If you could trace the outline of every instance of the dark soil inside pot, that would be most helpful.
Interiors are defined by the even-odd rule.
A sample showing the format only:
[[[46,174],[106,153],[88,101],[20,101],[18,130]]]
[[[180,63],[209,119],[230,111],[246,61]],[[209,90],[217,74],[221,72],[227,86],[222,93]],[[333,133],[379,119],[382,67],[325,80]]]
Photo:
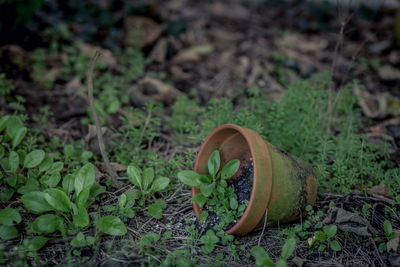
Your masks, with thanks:
[[[253,161],[251,157],[248,164],[248,165],[241,168],[242,172],[240,176],[235,179],[228,180],[228,187],[233,188],[235,193],[237,197],[238,204],[239,206],[247,201],[249,201],[252,189],[253,181]],[[219,224],[221,219],[219,215],[214,212],[209,210],[206,204],[203,209],[209,212],[208,216],[206,220],[202,225],[198,224],[199,229],[203,228],[205,233],[208,229],[214,229],[215,226]],[[225,231],[233,227],[237,222],[235,219],[232,223],[222,228]]]

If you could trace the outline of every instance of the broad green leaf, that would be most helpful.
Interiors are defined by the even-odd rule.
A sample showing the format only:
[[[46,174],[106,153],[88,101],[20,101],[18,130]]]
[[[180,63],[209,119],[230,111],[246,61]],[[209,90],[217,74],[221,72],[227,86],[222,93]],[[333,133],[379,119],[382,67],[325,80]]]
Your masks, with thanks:
[[[211,174],[214,178],[220,167],[220,155],[218,150],[215,150],[211,155],[208,161],[208,168],[209,174]]]
[[[43,160],[45,156],[45,152],[42,150],[35,150],[26,155],[26,156],[24,160],[24,167],[27,168],[33,168],[39,165]]]
[[[10,240],[15,238],[19,236],[18,230],[13,226],[5,225],[0,225],[0,239],[6,240]]]
[[[157,219],[161,219],[162,217],[162,209],[161,205],[155,203],[151,205],[148,208],[148,213],[153,217]]]
[[[73,155],[74,151],[74,147],[70,144],[66,145],[65,145],[63,149],[64,155],[66,158],[70,158]]]
[[[200,186],[200,190],[202,194],[206,197],[209,197],[212,193],[215,187],[215,183],[210,183],[212,184],[201,184]]]
[[[21,120],[20,120],[18,116],[9,116],[9,117],[6,123],[7,131],[7,135],[12,139],[16,134],[18,130],[24,127],[24,125]]]
[[[7,178],[7,180],[6,180],[9,185],[13,187],[17,184],[18,179],[18,175],[17,173],[13,173],[12,175]]]
[[[51,167],[46,171],[46,174],[49,174],[58,173],[63,169],[64,165],[64,163],[60,161],[52,163]]]
[[[143,170],[142,176],[143,182],[142,180],[143,187],[144,191],[145,189],[146,191],[152,182],[154,178],[154,170],[151,168],[147,168]]]
[[[18,188],[17,192],[23,195],[28,193],[36,191],[40,191],[40,187],[39,184],[27,184]]]
[[[13,149],[18,146],[25,136],[27,132],[27,128],[25,127],[21,127],[23,128],[18,129],[15,134],[12,138],[12,147]]]
[[[189,170],[183,170],[185,171],[180,171],[177,175],[179,180],[186,185],[194,187],[199,187],[201,184],[199,180],[200,179],[200,175],[197,173],[193,171]]]
[[[95,172],[93,164],[89,163],[87,163],[87,164],[80,168],[75,178],[74,185],[75,189],[75,193],[78,195],[85,188],[89,188],[94,184],[95,176]]]
[[[391,221],[385,220],[383,225],[384,227],[385,236],[388,237],[390,236],[393,230],[392,229],[392,224],[389,222]]]
[[[285,260],[286,261],[293,253],[295,249],[296,245],[296,240],[294,238],[291,238],[287,239],[283,247],[282,246],[281,258]]]
[[[34,252],[40,250],[47,242],[50,238],[47,238],[42,236],[38,236],[30,239],[25,239],[20,247],[20,250],[25,251],[32,251]]]
[[[5,225],[11,226],[15,224],[17,224],[21,222],[21,217],[18,211],[18,210],[11,208],[7,208],[0,210],[0,224]]]
[[[170,182],[170,179],[165,177],[162,177],[155,179],[153,183],[152,182],[151,191],[154,192],[158,192],[162,191],[167,188]]]
[[[60,217],[56,215],[52,214],[46,214],[38,217],[31,223],[31,227],[34,233],[39,234],[47,234],[55,232],[58,230],[62,231],[63,225],[63,219]]]
[[[68,195],[72,193],[74,189],[74,181],[75,177],[71,175],[67,175],[63,178],[62,185],[63,189],[67,192]]]
[[[329,239],[335,236],[337,231],[337,227],[336,225],[332,225],[330,226],[324,226],[323,230],[325,234],[326,234],[328,239]]]
[[[330,244],[330,248],[335,251],[340,251],[341,249],[341,247],[339,243],[337,242],[339,241],[333,240]]]
[[[114,216],[104,216],[96,221],[96,225],[98,229],[104,233],[116,236],[122,236],[126,234],[127,230],[126,226],[124,224],[118,217]]]
[[[0,193],[0,200],[3,201],[7,201],[11,199],[14,194],[14,192],[15,192],[13,188],[7,188],[7,187],[3,189]]]
[[[143,189],[142,178],[139,171],[136,167],[132,166],[128,166],[127,170],[127,174],[129,181],[133,184],[137,186],[141,189]]]
[[[202,206],[207,202],[207,198],[202,194],[201,193],[197,194],[193,197],[191,201],[193,203],[197,203],[200,207],[204,207]]]
[[[264,248],[258,246],[254,246],[251,250],[252,255],[253,255],[256,260],[256,264],[259,266],[266,267],[274,267],[274,263],[270,258],[266,251],[265,252]]]
[[[78,211],[77,214],[73,214],[72,216],[73,220],[73,224],[77,227],[81,227],[81,228],[85,227],[89,225],[89,216],[86,209],[87,208],[81,207],[77,209],[79,210]]]
[[[97,197],[100,194],[106,192],[106,187],[104,186],[102,186],[98,184],[94,184],[91,188],[90,191],[90,196],[93,198]]]
[[[79,195],[76,201],[76,204],[78,208],[81,207],[85,207],[87,201],[89,197],[90,191],[90,189],[88,188],[84,188],[79,194]]]
[[[199,179],[200,183],[204,184],[208,184],[212,183],[212,177],[210,177],[207,175],[201,175]]]
[[[43,176],[40,180],[40,182],[44,185],[45,185],[49,188],[53,188],[57,186],[59,183],[61,179],[61,175],[58,173],[50,173],[52,174],[47,174]]]
[[[4,130],[5,128],[6,127],[7,127],[9,117],[11,116],[7,115],[0,118],[0,132]]]
[[[17,152],[13,151],[11,151],[9,155],[8,161],[10,168],[10,169],[14,174],[17,170],[19,165],[19,156]]]
[[[54,208],[46,201],[44,192],[36,191],[25,194],[25,195],[22,196],[21,200],[27,209],[35,213],[41,213],[54,210]]]
[[[55,209],[62,212],[68,212],[72,211],[72,205],[70,200],[66,194],[62,191],[58,189],[52,188],[44,190],[45,195],[44,196],[47,202]]]
[[[230,207],[232,210],[236,210],[238,206],[238,202],[236,198],[235,197],[231,197],[230,200]]]
[[[320,231],[316,231],[314,234],[314,235],[318,241],[325,242],[327,238],[326,234],[324,232]]]
[[[238,159],[234,159],[234,160],[229,161],[223,168],[221,171],[221,179],[228,179],[234,176],[235,174],[238,170],[240,165],[240,161]]]
[[[49,156],[45,156],[45,157],[41,163],[39,165],[39,171],[42,172],[49,170],[50,168],[53,164],[53,158]]]

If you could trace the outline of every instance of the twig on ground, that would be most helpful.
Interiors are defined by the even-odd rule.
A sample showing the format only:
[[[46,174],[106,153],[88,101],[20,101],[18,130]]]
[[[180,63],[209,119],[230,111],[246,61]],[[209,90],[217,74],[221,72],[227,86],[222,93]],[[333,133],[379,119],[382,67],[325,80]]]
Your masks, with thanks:
[[[260,246],[261,240],[264,234],[266,228],[266,224],[268,215],[268,210],[267,208],[265,214],[264,219],[264,223],[262,231],[260,236],[258,240],[258,246]]]
[[[90,105],[93,115],[95,123],[97,136],[98,140],[99,146],[103,160],[114,184],[117,188],[121,188],[120,184],[118,182],[117,175],[112,168],[109,161],[105,148],[103,137],[101,130],[100,122],[96,111],[94,103],[93,90],[93,72],[94,66],[97,60],[100,55],[100,52],[96,50],[96,51],[93,57],[92,57],[87,75],[88,96]]]

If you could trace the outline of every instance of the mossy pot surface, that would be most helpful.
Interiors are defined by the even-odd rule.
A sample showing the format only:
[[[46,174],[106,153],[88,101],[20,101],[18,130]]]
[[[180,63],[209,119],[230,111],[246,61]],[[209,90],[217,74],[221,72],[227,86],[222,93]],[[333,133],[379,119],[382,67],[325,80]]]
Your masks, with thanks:
[[[254,175],[252,189],[248,205],[243,215],[237,223],[230,229],[225,232],[228,234],[234,234],[240,236],[247,234],[255,228],[259,223],[263,222],[266,210],[267,214],[268,225],[273,225],[285,223],[298,219],[308,204],[314,205],[317,193],[317,181],[311,165],[294,156],[280,149],[275,147],[264,140],[254,131],[234,124],[225,124],[215,129],[206,139],[202,145],[195,162],[194,171],[203,174],[207,173],[207,165],[208,159],[213,151],[219,149],[221,156],[221,168],[228,162],[233,159],[239,159],[241,163],[239,170],[232,179],[241,176],[241,167],[249,165],[248,164],[251,157],[253,161],[253,171]],[[194,211],[197,217],[201,214],[201,209],[197,203],[193,203]],[[201,192],[198,188],[192,187],[192,197]]]

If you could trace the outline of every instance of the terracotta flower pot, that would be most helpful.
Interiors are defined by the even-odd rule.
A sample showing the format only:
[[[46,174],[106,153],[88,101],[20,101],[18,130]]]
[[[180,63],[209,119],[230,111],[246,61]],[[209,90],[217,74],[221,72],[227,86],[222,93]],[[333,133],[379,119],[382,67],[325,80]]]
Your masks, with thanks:
[[[220,150],[221,158],[221,168],[229,161],[233,159],[239,159],[241,163],[239,170],[232,179],[240,176],[242,167],[248,165],[250,158],[253,160],[253,181],[252,190],[248,205],[243,215],[237,223],[225,233],[242,236],[253,230],[259,223],[263,223],[266,210],[267,212],[268,225],[274,225],[292,221],[298,218],[307,204],[314,205],[317,193],[317,182],[312,167],[307,163],[270,144],[262,139],[257,133],[252,130],[232,124],[225,124],[214,130],[206,139],[202,145],[198,154],[193,171],[203,174],[207,173],[207,163],[210,155],[216,149]],[[194,211],[197,217],[201,214],[201,209],[196,202],[193,205]],[[201,192],[198,188],[192,187],[192,197]]]

